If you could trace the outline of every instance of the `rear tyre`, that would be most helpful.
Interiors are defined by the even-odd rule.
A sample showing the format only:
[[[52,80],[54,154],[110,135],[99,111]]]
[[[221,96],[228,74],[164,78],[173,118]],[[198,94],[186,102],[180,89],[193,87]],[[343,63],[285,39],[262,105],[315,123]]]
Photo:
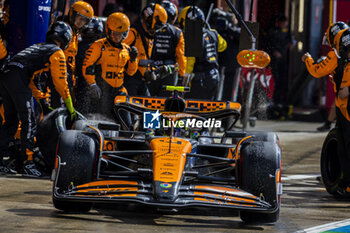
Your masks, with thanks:
[[[277,170],[280,169],[280,158],[281,156],[279,147],[276,143],[259,141],[250,143],[243,146],[241,152],[241,164],[240,168],[241,176],[241,185],[242,189],[258,197],[263,196],[264,200],[277,209],[271,213],[261,213],[246,211],[240,211],[240,217],[245,222],[258,222],[265,223],[276,222],[279,218],[280,202],[280,198],[278,194],[277,177]]]
[[[341,197],[338,191],[339,189],[339,185],[342,181],[342,175],[339,158],[338,153],[338,138],[337,133],[335,128],[328,133],[323,144],[321,155],[321,174],[323,182],[328,193],[336,197]]]
[[[57,178],[57,192],[61,194],[68,190],[70,185],[74,185],[75,186],[87,183],[93,180],[93,173],[95,164],[96,146],[95,141],[90,137],[81,131],[71,130],[66,130],[60,135],[57,154],[61,159],[61,163],[66,163],[66,165],[61,166]],[[65,201],[61,200],[53,195],[53,203],[56,208],[64,211],[85,212],[89,211],[92,207],[92,203],[79,202]]]

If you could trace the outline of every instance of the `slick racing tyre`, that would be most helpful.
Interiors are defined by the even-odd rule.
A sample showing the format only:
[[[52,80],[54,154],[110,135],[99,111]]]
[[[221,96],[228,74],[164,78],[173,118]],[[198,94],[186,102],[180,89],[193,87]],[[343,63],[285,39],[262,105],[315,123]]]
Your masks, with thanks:
[[[279,219],[280,201],[280,194],[278,190],[280,188],[277,182],[280,180],[278,170],[280,171],[280,164],[281,155],[279,147],[275,143],[259,141],[245,144],[242,148],[240,162],[240,172],[241,188],[246,191],[262,199],[270,204],[274,208],[273,212],[268,213],[244,211],[240,211],[240,218],[245,222],[255,222],[266,223],[275,222]]]
[[[93,173],[95,165],[96,147],[95,141],[89,136],[80,131],[74,130],[67,130],[62,132],[59,139],[57,154],[60,158],[61,162],[66,164],[61,166],[56,177],[56,192],[59,194],[64,194],[69,190],[71,185],[75,186],[87,183],[93,180]],[[65,211],[88,212],[91,208],[93,203],[66,201],[62,200],[53,193],[53,203],[56,208]]]
[[[339,189],[339,185],[342,181],[342,175],[339,158],[338,153],[338,138],[337,133],[335,128],[328,133],[323,144],[321,155],[321,174],[323,182],[328,193],[337,197],[341,197],[338,191]]]
[[[38,124],[38,131],[36,136],[37,138],[37,143],[44,158],[43,159],[47,165],[46,169],[51,172],[54,166],[55,160],[55,156],[56,148],[58,140],[60,133],[67,129],[65,122],[68,117],[68,114],[65,108],[58,108],[53,111],[45,116]]]

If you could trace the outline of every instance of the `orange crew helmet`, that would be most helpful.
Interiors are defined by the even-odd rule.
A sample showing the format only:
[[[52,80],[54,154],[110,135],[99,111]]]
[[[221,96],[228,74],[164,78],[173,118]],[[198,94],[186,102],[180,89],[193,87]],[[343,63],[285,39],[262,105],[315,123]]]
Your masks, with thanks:
[[[337,34],[344,29],[350,28],[349,27],[346,23],[339,21],[329,26],[327,29],[323,39],[323,43],[321,44],[327,44],[333,48],[337,47],[336,46],[336,44],[334,40]]]
[[[82,1],[77,1],[71,6],[68,16],[69,14],[69,24],[74,27],[74,24],[76,16],[78,15],[86,19],[87,22],[85,24],[82,29],[87,27],[91,21],[94,15],[94,11],[92,7],[89,3]]]
[[[335,44],[335,49],[336,49],[340,57],[347,62],[348,62],[349,58],[350,44],[350,29],[348,28],[349,29],[344,29],[340,31],[335,40],[336,46]]]
[[[130,23],[129,19],[125,14],[118,12],[112,14],[107,18],[106,25],[106,35],[108,40],[112,45],[116,44],[116,43],[112,41],[111,36],[112,33],[116,33],[117,34],[122,35],[122,39],[118,44],[128,36],[128,34],[130,27]]]
[[[153,3],[149,3],[142,11],[142,19],[143,21],[146,25],[148,32],[152,35],[158,30],[159,30],[164,27],[168,17],[167,16],[166,9],[165,11],[164,7],[159,4]]]

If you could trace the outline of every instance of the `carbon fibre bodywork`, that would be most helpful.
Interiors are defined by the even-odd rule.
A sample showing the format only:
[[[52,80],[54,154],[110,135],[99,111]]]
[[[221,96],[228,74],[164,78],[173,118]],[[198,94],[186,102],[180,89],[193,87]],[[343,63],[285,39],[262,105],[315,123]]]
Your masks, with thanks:
[[[162,199],[155,197],[152,189],[153,185],[151,183],[147,183],[134,181],[108,180],[108,182],[104,181],[97,181],[74,187],[69,191],[64,194],[55,193],[55,196],[63,200],[72,201],[103,202],[123,202],[138,203],[157,207],[158,206],[165,206],[171,208],[183,208],[207,206],[208,207],[230,208],[251,210],[265,212],[275,212],[279,206],[273,206],[260,198],[253,195],[238,188],[230,188],[222,186],[185,185],[180,186],[175,200],[170,200],[166,198],[162,198]]]
[[[170,135],[151,136],[141,131],[129,131],[121,130],[118,124],[93,121],[82,120],[75,123],[75,130],[68,130],[61,135],[56,156],[56,168],[53,175],[54,179],[53,197],[54,203],[75,203],[116,202],[137,203],[154,207],[171,208],[182,208],[199,207],[236,209],[241,211],[275,215],[279,213],[281,192],[280,165],[281,152],[278,144],[278,139],[275,134],[226,131],[223,136],[202,135],[197,138],[175,137],[172,132]],[[195,101],[200,106],[207,106],[207,109],[193,108],[183,113],[186,117],[195,117],[194,112],[203,118],[215,116],[239,116],[240,104],[217,102],[219,107],[208,108],[208,101]],[[152,98],[147,98],[137,97],[139,102],[135,103],[133,97],[117,102],[119,109],[127,110],[139,114],[147,110],[165,110],[159,106],[154,108],[142,106],[146,100],[151,102]],[[91,173],[86,173],[84,165],[79,172],[76,165],[82,157],[87,161],[89,157],[93,168]],[[245,177],[253,171],[246,168],[251,161],[259,172],[255,182]],[[78,154],[93,142],[96,148],[88,155]],[[74,178],[80,174],[88,174],[89,179],[83,182]],[[91,142],[83,144],[79,135],[85,135]],[[66,184],[62,185],[62,179],[66,180]],[[164,98],[153,98],[156,101]],[[192,101],[186,101],[187,106]],[[163,111],[163,115],[169,114]],[[71,178],[67,174],[72,173]]]

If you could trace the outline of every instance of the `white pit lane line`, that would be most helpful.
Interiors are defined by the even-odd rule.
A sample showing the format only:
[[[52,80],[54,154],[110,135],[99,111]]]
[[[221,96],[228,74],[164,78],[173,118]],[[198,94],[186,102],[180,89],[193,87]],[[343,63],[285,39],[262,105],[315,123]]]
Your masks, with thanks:
[[[319,174],[312,174],[306,175],[302,174],[300,175],[296,175],[282,176],[282,181],[296,180],[311,179],[317,179],[315,178],[322,176]]]
[[[335,232],[350,232],[350,219],[346,219],[346,220],[330,223],[314,227],[310,228],[295,232],[296,233],[316,233],[328,231]]]
[[[350,232],[350,219],[339,221],[313,227],[295,232],[296,233],[319,233],[327,231],[343,233],[344,232]],[[291,175],[282,177],[282,181],[298,180],[311,179],[315,179],[321,175],[319,174],[313,174],[305,175],[299,174],[301,175]]]

